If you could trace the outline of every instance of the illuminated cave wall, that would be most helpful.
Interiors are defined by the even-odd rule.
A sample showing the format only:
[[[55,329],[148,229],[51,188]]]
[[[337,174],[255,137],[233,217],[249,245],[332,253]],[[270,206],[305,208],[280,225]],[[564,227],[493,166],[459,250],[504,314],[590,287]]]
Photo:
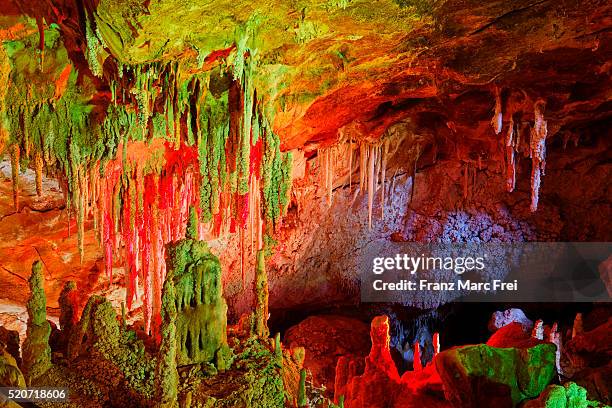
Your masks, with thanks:
[[[163,245],[184,235],[189,205],[199,208],[200,234],[220,257],[231,316],[236,319],[253,304],[249,290],[257,248],[267,247],[272,309],[323,306],[355,296],[355,251],[386,240],[609,240],[607,168],[609,109],[607,105],[605,63],[609,44],[601,39],[596,28],[587,36],[576,22],[585,17],[592,27],[604,27],[601,11],[594,5],[561,15],[555,7],[544,5],[506,16],[500,5],[481,5],[472,13],[482,19],[466,19],[470,12],[454,4],[417,6],[385,0],[375,13],[367,5],[335,2],[311,4],[298,17],[287,3],[277,3],[274,13],[250,13],[243,9],[199,10],[174,3],[142,5],[107,0],[82,6],[17,4],[6,8],[3,22],[0,78],[8,84],[2,95],[2,173],[13,184],[4,183],[3,218],[7,239],[1,250],[27,260],[43,257],[55,275],[76,275],[81,290],[102,292],[145,314],[146,330],[160,309],[161,283],[165,274]],[[8,257],[5,266],[10,284],[22,285],[28,272],[16,258]],[[550,33],[548,20],[567,30]],[[495,24],[500,14],[513,25]],[[108,285],[95,274],[104,271]],[[203,23],[208,30],[190,30]]]

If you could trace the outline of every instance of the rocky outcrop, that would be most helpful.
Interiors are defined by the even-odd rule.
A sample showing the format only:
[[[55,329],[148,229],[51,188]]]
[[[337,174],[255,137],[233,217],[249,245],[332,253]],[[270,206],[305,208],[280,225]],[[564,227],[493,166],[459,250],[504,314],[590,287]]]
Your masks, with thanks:
[[[173,279],[175,290],[175,304],[177,312],[176,320],[177,352],[177,362],[178,366],[216,361],[216,365],[223,368],[225,364],[223,355],[227,345],[227,306],[222,294],[221,267],[218,258],[211,253],[206,242],[197,240],[189,236],[184,239],[168,245],[167,250],[168,274],[167,279]]]
[[[335,400],[339,401],[340,397],[344,396],[344,403],[347,408],[362,408],[369,407],[375,404],[381,407],[392,406],[400,380],[398,372],[390,352],[389,321],[388,316],[378,316],[372,320],[370,334],[372,345],[370,353],[366,358],[363,373],[353,376],[346,372],[346,359],[339,360],[336,370],[336,377]],[[346,382],[342,383],[343,378]]]
[[[526,330],[530,330],[533,326],[533,322],[529,319],[527,317],[521,309],[512,308],[502,311],[497,311],[492,315],[488,325],[489,331],[494,332],[511,323],[515,322],[520,323],[522,327]]]
[[[305,351],[304,367],[312,373],[313,382],[317,386],[324,385],[333,395],[335,370],[339,358],[363,360],[368,353],[370,346],[370,340],[368,326],[357,319],[336,315],[318,315],[309,317],[298,324],[288,329],[284,337],[284,343],[291,349],[297,347],[303,347]]]
[[[18,364],[22,364],[21,363],[20,342],[19,333],[13,330],[9,330],[2,326],[0,326],[0,346],[14,358]]]
[[[141,340],[137,339],[134,331],[128,330],[121,326],[116,313],[111,303],[103,297],[97,296],[92,296],[83,310],[81,318],[72,331],[67,347],[67,354],[68,366],[82,375],[85,379],[101,385],[106,389],[116,389],[117,392],[107,396],[113,405],[130,404],[134,406],[146,406],[147,401],[154,396],[154,374],[156,363],[156,358],[145,350],[145,345]]]
[[[553,379],[555,374],[555,346],[551,344],[543,344],[528,348],[521,349],[513,348],[495,348],[485,345],[463,346],[443,351],[435,357],[434,363],[443,383],[446,397],[454,407],[463,408],[474,408],[486,406],[507,407],[514,407],[524,400],[538,396]]]
[[[502,348],[529,348],[538,345],[544,341],[532,336],[530,331],[525,330],[524,326],[518,322],[512,322],[493,333],[486,344],[491,347]]]
[[[0,345],[0,387],[10,387],[25,388],[26,384],[25,379],[17,364],[17,362],[13,356],[4,349],[3,345]]]
[[[604,404],[601,404],[596,401],[589,401],[586,390],[573,382],[570,382],[563,385],[551,385],[545,389],[538,398],[527,402],[521,405],[521,408],[547,408],[551,407],[560,408],[576,408],[599,407],[604,407]]]

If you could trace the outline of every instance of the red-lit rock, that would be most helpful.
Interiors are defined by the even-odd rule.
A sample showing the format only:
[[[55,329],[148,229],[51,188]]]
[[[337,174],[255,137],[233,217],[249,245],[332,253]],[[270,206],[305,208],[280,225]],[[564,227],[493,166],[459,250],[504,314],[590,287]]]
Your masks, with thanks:
[[[340,358],[347,360],[362,360],[367,355],[370,345],[367,325],[356,319],[335,315],[321,315],[319,316],[311,316],[289,329],[284,336],[284,344],[291,348],[298,347],[303,347],[305,351],[304,367],[310,371],[317,386],[324,385],[333,395],[334,385],[335,369]]]

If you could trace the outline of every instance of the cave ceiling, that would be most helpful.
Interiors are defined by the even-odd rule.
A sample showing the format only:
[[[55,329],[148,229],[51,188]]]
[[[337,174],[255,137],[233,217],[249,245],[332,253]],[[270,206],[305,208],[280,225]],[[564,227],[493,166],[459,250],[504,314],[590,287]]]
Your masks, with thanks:
[[[55,84],[54,92],[61,92],[61,78],[68,63],[79,72],[78,81],[92,111],[103,115],[113,96],[125,83],[116,80],[119,69],[170,65],[185,79],[204,72],[214,73],[247,58],[253,63],[253,87],[285,150],[306,146],[306,150],[334,142],[345,129],[370,138],[379,137],[391,124],[408,118],[424,128],[446,127],[454,134],[484,134],[494,110],[496,92],[503,92],[504,110],[533,115],[533,102],[544,97],[550,137],[561,129],[578,129],[587,122],[607,119],[610,114],[610,34],[612,5],[608,1],[544,0],[479,1],[465,0],[401,0],[229,1],[47,0],[25,1],[10,0],[0,7],[0,36],[5,43],[27,43],[45,57],[42,72],[31,65],[27,79],[40,85]],[[20,63],[14,58],[3,57],[5,65]],[[65,50],[53,44],[60,40]]]

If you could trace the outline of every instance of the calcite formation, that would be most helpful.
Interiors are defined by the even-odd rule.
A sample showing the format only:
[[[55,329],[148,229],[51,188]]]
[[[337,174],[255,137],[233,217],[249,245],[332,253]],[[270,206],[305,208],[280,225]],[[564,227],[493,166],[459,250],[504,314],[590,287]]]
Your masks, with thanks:
[[[51,350],[49,346],[49,338],[51,334],[51,326],[47,320],[46,307],[46,299],[44,286],[43,264],[39,260],[32,265],[32,272],[29,281],[31,295],[27,304],[28,316],[28,322],[26,338],[23,344],[23,350],[22,355],[24,375],[28,384],[38,377],[44,374],[51,366]]]
[[[0,379],[8,385],[63,386],[72,389],[70,406],[95,407],[408,407],[565,406],[610,403],[610,319],[597,305],[527,305],[524,312],[543,319],[533,321],[516,309],[493,316],[489,339],[485,322],[497,305],[461,315],[459,330],[451,312],[465,310],[447,303],[456,297],[413,294],[400,305],[361,303],[360,284],[371,255],[398,248],[402,242],[480,243],[610,241],[610,89],[612,4],[606,1],[358,0],[95,0],[3,0],[0,10],[0,321]],[[601,280],[587,289],[602,296],[610,290],[610,259],[598,265]]]
[[[192,223],[188,231],[189,235],[184,239],[169,245],[167,249],[168,259],[168,275],[166,279],[172,279],[174,288],[174,306],[176,310],[176,359],[179,366],[198,363],[207,363],[215,360],[217,366],[224,367],[224,351],[227,347],[226,321],[227,306],[222,295],[221,274],[221,268],[218,259],[211,254],[206,242],[197,240],[194,235],[196,223]],[[196,221],[195,210],[192,210],[192,222]],[[173,301],[170,297],[167,302]]]
[[[551,381],[555,373],[555,346],[544,344],[525,349],[515,349],[511,348],[497,349],[484,345],[459,347],[441,352],[434,361],[438,372],[441,376],[447,398],[455,407],[478,407],[485,403],[493,403],[502,406],[515,406],[524,400],[538,396]]]

